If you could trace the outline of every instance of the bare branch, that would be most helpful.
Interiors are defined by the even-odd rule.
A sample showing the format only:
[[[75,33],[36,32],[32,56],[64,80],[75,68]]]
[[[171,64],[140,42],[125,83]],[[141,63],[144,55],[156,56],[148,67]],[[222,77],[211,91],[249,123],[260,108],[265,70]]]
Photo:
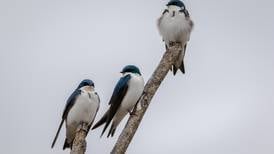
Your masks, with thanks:
[[[138,103],[134,109],[133,113],[130,117],[125,127],[119,137],[114,147],[111,152],[111,154],[124,154],[126,151],[134,135],[137,130],[140,123],[152,99],[155,94],[161,83],[164,79],[172,65],[178,59],[180,52],[182,48],[181,44],[177,43],[176,43],[168,49],[163,56],[162,61],[161,59],[160,63],[147,83],[144,89],[144,92],[141,98]]]
[[[73,142],[72,149],[70,153],[71,154],[84,154],[86,150],[86,144],[85,137],[87,136],[88,128],[88,124],[86,123],[82,123],[82,124],[78,126],[75,138]]]

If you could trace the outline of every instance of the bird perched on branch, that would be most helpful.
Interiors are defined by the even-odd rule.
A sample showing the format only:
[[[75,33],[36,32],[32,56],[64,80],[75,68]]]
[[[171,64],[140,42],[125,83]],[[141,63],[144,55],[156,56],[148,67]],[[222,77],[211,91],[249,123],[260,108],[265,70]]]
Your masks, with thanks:
[[[112,121],[111,127],[107,136],[108,138],[111,134],[112,138],[114,134],[117,127],[121,121],[127,114],[127,113],[131,113],[132,110],[138,101],[142,94],[144,87],[144,81],[139,69],[135,66],[131,65],[127,65],[129,66],[124,67],[122,71],[121,70],[122,76],[116,85],[111,98],[109,102],[110,107],[100,120],[96,123],[92,129],[94,129],[100,126],[105,123],[105,125],[101,135],[102,136],[111,122]]]
[[[171,70],[172,70],[174,75],[176,75],[178,69],[182,70],[183,75],[185,73],[184,60],[185,53],[187,45],[187,43],[190,39],[190,35],[194,25],[192,19],[191,21],[190,15],[183,2],[179,0],[172,0],[166,5],[167,7],[163,12],[160,18],[158,19],[157,24],[160,35],[162,36],[167,48],[171,45],[175,43],[182,43],[183,50],[180,55],[178,59],[172,67]]]
[[[55,137],[52,144],[51,148],[53,148],[57,139],[62,126],[65,120],[66,122],[66,137],[63,149],[70,148],[72,147],[73,140],[74,140],[77,128],[77,127],[83,123],[87,123],[88,125],[88,131],[89,131],[99,108],[100,100],[98,95],[95,91],[94,88],[94,84],[92,80],[86,79],[81,82],[77,88],[71,95],[68,99],[65,108],[63,112],[62,119]]]

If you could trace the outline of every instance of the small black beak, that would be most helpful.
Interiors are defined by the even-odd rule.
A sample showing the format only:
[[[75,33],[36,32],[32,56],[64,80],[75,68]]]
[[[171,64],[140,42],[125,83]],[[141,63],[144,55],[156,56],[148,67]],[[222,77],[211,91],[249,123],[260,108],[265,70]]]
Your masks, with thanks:
[[[172,17],[176,16],[175,15],[175,11],[172,12]]]

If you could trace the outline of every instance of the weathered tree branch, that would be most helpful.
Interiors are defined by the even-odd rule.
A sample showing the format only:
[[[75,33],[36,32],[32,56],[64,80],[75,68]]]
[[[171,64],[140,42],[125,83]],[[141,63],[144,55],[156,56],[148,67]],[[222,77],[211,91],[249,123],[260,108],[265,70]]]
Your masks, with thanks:
[[[71,154],[84,154],[86,150],[86,143],[85,139],[87,135],[88,129],[88,124],[86,123],[82,123],[82,124],[78,126],[75,138],[73,142],[72,149],[70,153]]]
[[[147,83],[144,89],[144,92],[141,98],[137,104],[133,111],[133,113],[130,117],[125,127],[119,137],[114,147],[111,152],[111,154],[124,154],[126,151],[134,135],[137,130],[140,123],[152,99],[155,94],[161,83],[164,79],[172,65],[177,60],[179,55],[182,48],[181,44],[177,43],[176,43],[168,49],[165,53],[160,63]]]

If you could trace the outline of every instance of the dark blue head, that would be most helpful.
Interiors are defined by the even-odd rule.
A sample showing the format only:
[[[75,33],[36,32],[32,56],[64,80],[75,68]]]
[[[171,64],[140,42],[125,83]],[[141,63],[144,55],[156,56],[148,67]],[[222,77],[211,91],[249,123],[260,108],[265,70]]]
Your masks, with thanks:
[[[183,2],[179,0],[172,0],[166,5],[168,6],[173,5],[177,6],[181,8],[185,8],[185,6]]]
[[[139,68],[133,65],[129,65],[125,66],[121,72],[122,73],[135,73],[141,75]]]
[[[94,87],[94,82],[92,80],[86,79],[82,81],[79,85],[77,89],[79,89],[85,86],[89,86]]]

